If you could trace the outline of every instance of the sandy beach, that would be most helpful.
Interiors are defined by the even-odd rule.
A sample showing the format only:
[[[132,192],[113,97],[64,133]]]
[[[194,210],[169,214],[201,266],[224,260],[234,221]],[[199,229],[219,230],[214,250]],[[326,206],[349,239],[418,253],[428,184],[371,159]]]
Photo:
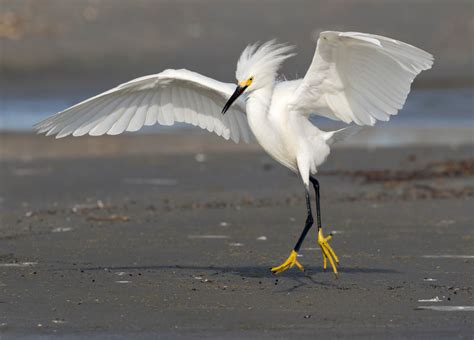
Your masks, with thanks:
[[[312,0],[199,0],[73,0],[0,0],[0,339],[132,339],[180,338],[253,339],[471,339],[474,335],[474,133],[474,26],[472,1]],[[247,45],[272,39],[295,46],[296,56],[287,60],[278,73],[278,80],[302,79],[312,61],[318,35],[325,30],[374,33],[412,44],[434,55],[434,67],[414,80],[409,98],[399,114],[335,146],[327,162],[319,169],[324,233],[334,233],[332,245],[340,257],[339,278],[324,269],[315,229],[311,230],[299,254],[306,273],[293,269],[276,276],[268,269],[285,261],[301,232],[306,216],[304,189],[299,178],[271,159],[256,143],[238,145],[181,124],[173,127],[148,126],[136,133],[113,136],[56,139],[33,134],[32,126],[50,115],[132,79],[168,69],[187,69],[234,85],[237,59]],[[314,116],[311,121],[323,131],[341,129],[345,124]],[[377,87],[391,80],[371,62],[368,68],[381,74]],[[379,91],[383,98],[393,91]]]
[[[341,257],[340,277],[336,280],[331,272],[323,272],[321,256],[314,231],[306,240],[300,260],[307,270],[305,275],[295,269],[274,277],[268,269],[286,258],[302,228],[305,216],[303,189],[297,177],[273,161],[254,144],[238,145],[204,134],[179,135],[165,134],[56,140],[27,134],[4,133],[1,140],[0,235],[0,333],[6,337],[21,336],[30,337],[59,335],[73,338],[136,337],[288,338],[292,337],[453,338],[473,336],[473,230],[474,162],[471,145],[454,147],[336,148],[321,171],[323,226],[334,233],[333,246]]]

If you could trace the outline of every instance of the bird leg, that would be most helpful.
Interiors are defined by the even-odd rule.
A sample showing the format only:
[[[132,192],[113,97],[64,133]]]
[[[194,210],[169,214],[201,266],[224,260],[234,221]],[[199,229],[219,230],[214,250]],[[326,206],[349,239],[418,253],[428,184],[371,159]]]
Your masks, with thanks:
[[[329,261],[335,275],[338,276],[337,265],[339,262],[337,255],[329,244],[329,242],[332,238],[332,234],[326,237],[324,235],[322,230],[321,221],[320,196],[319,187],[319,182],[314,177],[309,177],[315,191],[316,199],[318,233],[318,244],[321,249],[323,257],[323,267],[325,271],[327,268],[327,262]],[[301,271],[305,271],[303,267],[297,259],[297,255],[306,236],[313,224],[313,219],[309,192],[307,189],[306,193],[307,215],[305,226],[294,248],[285,262],[278,266],[271,268],[272,273],[277,274],[293,267],[296,265]]]
[[[339,264],[339,260],[336,254],[332,248],[329,244],[329,242],[332,238],[332,234],[329,234],[329,236],[325,237],[322,230],[321,221],[320,200],[319,183],[316,178],[310,177],[311,182],[315,191],[316,199],[317,216],[318,234],[318,244],[321,249],[323,257],[323,267],[325,271],[327,268],[328,259],[335,275],[338,277],[337,264]]]
[[[297,255],[300,248],[308,232],[311,228],[313,224],[313,219],[311,209],[310,197],[307,189],[306,193],[307,213],[307,217],[304,228],[294,248],[291,252],[287,260],[280,265],[275,267],[271,268],[272,273],[276,274],[284,271],[296,265],[301,271],[304,271],[304,268],[297,259]]]

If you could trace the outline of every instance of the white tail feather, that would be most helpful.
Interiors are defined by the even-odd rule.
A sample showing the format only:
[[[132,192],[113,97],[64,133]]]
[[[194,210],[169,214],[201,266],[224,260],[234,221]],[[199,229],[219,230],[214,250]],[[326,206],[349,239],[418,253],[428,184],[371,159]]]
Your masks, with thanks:
[[[358,133],[365,128],[361,126],[348,126],[350,127],[343,128],[338,130],[326,132],[322,135],[326,141],[328,145],[333,145],[333,144],[344,140]]]

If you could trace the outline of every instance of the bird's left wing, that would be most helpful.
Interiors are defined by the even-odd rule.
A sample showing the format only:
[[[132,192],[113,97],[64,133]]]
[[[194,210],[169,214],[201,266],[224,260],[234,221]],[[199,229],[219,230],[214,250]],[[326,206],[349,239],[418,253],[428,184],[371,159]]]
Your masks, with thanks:
[[[163,125],[172,125],[176,122],[188,123],[205,129],[227,139],[231,138],[236,144],[240,138],[248,142],[250,138],[250,131],[245,113],[245,103],[243,99],[238,99],[225,115],[220,114],[222,108],[235,89],[235,85],[221,82],[194,72],[183,70],[167,70],[160,73],[135,79],[82,102],[52,116],[34,126],[38,133],[44,133],[61,138],[69,135],[80,136],[88,134],[95,136],[106,134],[113,135],[119,134],[125,131],[136,131],[145,125],[153,125],[157,123]]]
[[[291,110],[306,115],[313,113],[348,123],[354,122],[359,125],[372,125],[378,120],[387,121],[391,115],[395,115],[404,105],[412,83],[416,75],[432,67],[433,57],[429,53],[408,44],[392,39],[375,35],[353,32],[343,32],[327,31],[320,34],[312,63],[305,76],[300,82],[289,105]]]

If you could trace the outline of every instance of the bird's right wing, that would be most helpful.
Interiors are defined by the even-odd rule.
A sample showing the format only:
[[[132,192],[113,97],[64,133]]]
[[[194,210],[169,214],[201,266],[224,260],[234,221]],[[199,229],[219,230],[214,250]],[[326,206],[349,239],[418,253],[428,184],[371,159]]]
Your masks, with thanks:
[[[304,114],[314,113],[348,123],[353,122],[359,125],[372,125],[378,120],[388,121],[391,114],[396,114],[403,106],[410,90],[410,86],[416,75],[432,67],[433,57],[429,53],[408,44],[392,39],[376,35],[354,32],[339,32],[327,31],[320,34],[313,60],[306,74],[295,91],[289,106],[292,111]]]
[[[145,125],[153,125],[157,123],[164,125],[172,125],[176,122],[185,122],[208,130],[226,139],[230,138],[236,143],[241,139],[248,142],[251,134],[245,112],[245,103],[243,99],[238,99],[224,116],[221,112],[222,108],[235,89],[234,85],[217,81],[194,72],[183,70],[167,70],[160,73],[135,79],[73,106],[48,118],[34,126],[38,133],[44,133],[61,138],[69,135],[80,136],[87,134],[95,136],[106,134],[113,135],[119,134],[125,131],[136,131]]]

